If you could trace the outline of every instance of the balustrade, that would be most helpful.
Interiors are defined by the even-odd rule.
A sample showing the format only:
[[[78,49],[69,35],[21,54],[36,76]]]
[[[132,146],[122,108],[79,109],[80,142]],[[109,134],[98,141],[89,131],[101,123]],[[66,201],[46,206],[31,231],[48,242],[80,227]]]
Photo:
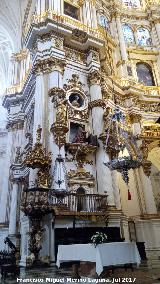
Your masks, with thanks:
[[[46,212],[51,212],[55,210],[56,208],[61,209],[70,215],[78,213],[98,213],[106,211],[107,207],[107,195],[91,194],[81,194],[65,192],[59,192],[52,190],[34,188],[28,190],[23,193],[22,198],[21,207],[22,205],[22,209],[27,215],[27,211],[31,212],[36,210],[40,212],[41,211],[46,210]]]

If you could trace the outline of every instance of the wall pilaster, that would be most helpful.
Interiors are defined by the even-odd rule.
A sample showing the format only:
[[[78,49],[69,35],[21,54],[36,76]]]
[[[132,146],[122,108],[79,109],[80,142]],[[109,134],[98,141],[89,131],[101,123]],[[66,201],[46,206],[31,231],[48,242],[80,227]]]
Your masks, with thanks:
[[[94,135],[100,136],[100,135],[103,131],[103,119],[105,104],[103,100],[102,99],[102,95],[100,83],[101,83],[101,75],[99,71],[95,70],[90,73],[88,78],[90,86],[90,92],[91,100],[90,107],[92,112],[93,130]],[[98,193],[102,194],[107,193],[108,195],[108,201],[109,205],[114,206],[115,206],[115,202],[114,197],[112,183],[112,176],[110,170],[103,163],[109,161],[109,158],[104,149],[103,146],[102,142],[100,142],[100,146],[96,154],[97,179],[97,185]]]

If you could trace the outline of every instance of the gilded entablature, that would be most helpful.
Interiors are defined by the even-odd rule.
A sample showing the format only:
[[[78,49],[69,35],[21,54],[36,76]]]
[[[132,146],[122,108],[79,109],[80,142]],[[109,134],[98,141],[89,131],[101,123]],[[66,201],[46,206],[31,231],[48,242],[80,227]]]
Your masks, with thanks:
[[[65,50],[66,60],[69,60],[80,63],[81,64],[86,64],[86,55],[83,53],[76,50],[70,49],[72,48],[65,47],[64,50]]]
[[[138,107],[141,111],[145,112],[149,112],[160,113],[160,102],[148,101],[144,101],[137,99],[139,98],[134,98],[133,101],[134,105]]]

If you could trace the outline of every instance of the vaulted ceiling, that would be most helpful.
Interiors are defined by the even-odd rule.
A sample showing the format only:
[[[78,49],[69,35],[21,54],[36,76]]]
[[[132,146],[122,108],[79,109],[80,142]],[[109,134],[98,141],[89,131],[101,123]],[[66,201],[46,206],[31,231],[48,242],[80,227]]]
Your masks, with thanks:
[[[0,127],[2,126],[2,122],[5,116],[5,112],[3,108],[1,106],[1,98],[7,86],[8,80],[8,76],[10,68],[10,58],[12,53],[14,52],[18,52],[21,48],[21,35],[22,19],[27,1],[28,0],[0,0],[0,114],[1,112],[0,119]]]
[[[21,48],[21,34],[22,24],[24,12],[27,2],[27,0],[0,0],[0,93],[2,93],[7,84],[7,77],[9,69],[9,63],[10,57],[13,52],[18,52]]]

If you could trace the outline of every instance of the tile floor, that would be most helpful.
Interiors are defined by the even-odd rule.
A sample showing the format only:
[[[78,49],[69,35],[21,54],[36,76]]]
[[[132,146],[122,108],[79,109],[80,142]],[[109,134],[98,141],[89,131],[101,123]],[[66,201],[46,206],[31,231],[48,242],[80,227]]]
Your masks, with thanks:
[[[23,283],[43,283],[43,284],[50,283],[55,283],[53,282],[49,282],[49,278],[52,280],[58,279],[57,280],[56,284],[59,283],[69,284],[70,283],[83,283],[90,284],[97,283],[91,279],[85,278],[82,277],[81,282],[76,282],[78,281],[71,282],[70,279],[72,270],[69,266],[69,268],[64,267],[66,268],[57,269],[54,265],[53,267],[47,268],[43,268],[26,270],[23,268],[21,268],[20,276],[17,278],[22,279],[24,280],[22,281],[18,281],[11,276],[5,280],[0,279],[0,283],[8,284]],[[132,272],[129,268],[126,272],[124,269],[119,269],[115,270],[114,275],[110,278],[104,282],[106,280],[103,280],[103,283],[133,283],[129,280],[131,279],[133,281],[134,277],[136,279],[134,283],[136,284],[160,284],[160,280],[158,280],[158,278],[160,279],[160,270],[156,270],[144,268],[139,268],[141,269],[135,269]],[[38,279],[41,279],[41,282],[38,282]],[[101,283],[100,278],[98,283]],[[35,281],[33,282],[33,278]]]

